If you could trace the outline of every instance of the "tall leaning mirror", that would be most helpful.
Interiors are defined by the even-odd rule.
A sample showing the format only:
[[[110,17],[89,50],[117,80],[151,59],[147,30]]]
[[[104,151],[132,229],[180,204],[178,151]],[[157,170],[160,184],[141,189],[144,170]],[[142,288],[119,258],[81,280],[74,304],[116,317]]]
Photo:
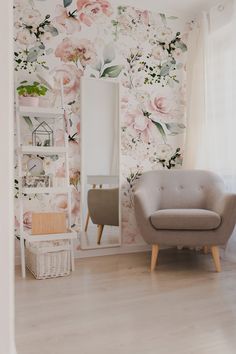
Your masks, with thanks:
[[[120,246],[121,242],[120,201],[120,140],[119,101],[119,83],[114,81],[90,78],[83,78],[81,86],[81,231],[80,236],[82,249],[91,249]]]

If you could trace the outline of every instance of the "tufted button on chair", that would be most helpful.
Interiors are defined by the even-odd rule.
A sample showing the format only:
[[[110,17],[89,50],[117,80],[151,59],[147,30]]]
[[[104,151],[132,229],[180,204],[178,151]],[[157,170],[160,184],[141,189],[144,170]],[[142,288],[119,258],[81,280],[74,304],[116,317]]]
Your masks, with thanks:
[[[135,214],[139,228],[144,239],[147,243],[152,245],[152,249],[151,272],[155,269],[159,248],[161,246],[186,246],[203,247],[205,252],[210,247],[217,272],[221,270],[218,245],[225,245],[231,235],[236,222],[236,194],[226,194],[224,190],[224,184],[218,175],[208,171],[196,170],[163,170],[161,171],[152,171],[144,173],[139,180],[136,186],[134,195],[135,207]]]

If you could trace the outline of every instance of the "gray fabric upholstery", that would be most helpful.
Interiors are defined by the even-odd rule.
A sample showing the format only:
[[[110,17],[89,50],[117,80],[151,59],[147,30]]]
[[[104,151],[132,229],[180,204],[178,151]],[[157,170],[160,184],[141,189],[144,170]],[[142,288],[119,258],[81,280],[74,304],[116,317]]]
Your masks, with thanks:
[[[142,235],[146,242],[150,244],[157,244],[167,246],[188,246],[221,245],[225,244],[228,240],[233,230],[236,220],[236,194],[226,194],[224,190],[224,183],[217,175],[209,171],[195,170],[167,170],[157,171],[145,172],[140,178],[136,186],[134,196],[136,220]],[[174,229],[170,228],[161,229],[154,227],[151,221],[151,217],[155,212],[168,209],[198,209],[215,212],[221,220],[215,229],[202,230],[197,227],[193,230],[184,229],[184,221],[182,215],[183,210],[179,211],[179,225],[183,225],[181,229],[179,227]],[[216,215],[214,220],[219,220]],[[192,223],[194,222],[192,217]]]
[[[153,227],[157,229],[186,230],[209,230],[216,229],[219,225],[221,221],[221,217],[215,212],[203,209],[164,209],[154,212],[150,217],[151,223]]]
[[[91,219],[94,224],[101,225],[119,226],[119,188],[110,188],[108,189],[90,189],[88,192],[88,208]]]

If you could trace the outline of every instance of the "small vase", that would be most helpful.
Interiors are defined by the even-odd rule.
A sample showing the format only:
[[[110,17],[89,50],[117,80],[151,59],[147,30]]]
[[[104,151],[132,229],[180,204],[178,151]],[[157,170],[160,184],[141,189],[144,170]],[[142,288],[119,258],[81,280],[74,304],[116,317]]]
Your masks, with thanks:
[[[19,99],[19,104],[22,106],[29,106],[34,107],[39,105],[39,97],[30,97],[20,96]]]

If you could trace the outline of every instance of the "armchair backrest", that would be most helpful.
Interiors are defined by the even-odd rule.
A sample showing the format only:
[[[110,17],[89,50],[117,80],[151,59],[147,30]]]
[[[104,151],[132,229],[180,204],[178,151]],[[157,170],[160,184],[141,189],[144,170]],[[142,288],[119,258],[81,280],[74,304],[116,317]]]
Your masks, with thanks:
[[[187,209],[191,208],[210,209],[213,199],[217,198],[224,190],[224,183],[218,175],[209,171],[197,170],[154,170],[156,171],[145,172],[140,178],[136,188],[141,188],[145,190],[148,190],[149,198],[155,198],[158,202],[158,209],[180,209],[182,208]]]
[[[97,189],[90,189],[87,196],[88,208],[91,219],[94,224],[100,225],[104,225],[119,226],[119,188],[101,188]]]

